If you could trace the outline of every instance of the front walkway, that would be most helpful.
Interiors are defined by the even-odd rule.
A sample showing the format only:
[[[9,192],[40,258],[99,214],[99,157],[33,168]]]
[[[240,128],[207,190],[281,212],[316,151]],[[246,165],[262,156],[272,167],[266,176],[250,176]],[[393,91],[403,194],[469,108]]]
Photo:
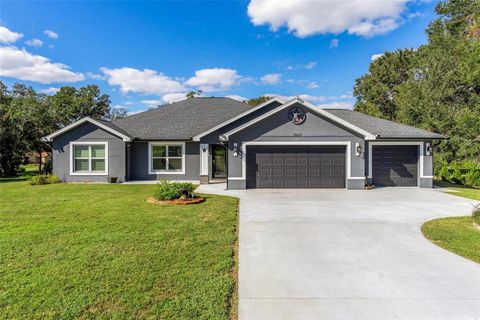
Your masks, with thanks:
[[[423,319],[480,319],[480,265],[437,247],[423,237],[419,228],[423,222],[438,217],[469,214],[474,201],[446,194],[434,189],[400,188],[387,188],[369,191],[325,190],[268,190],[224,191],[224,185],[199,186],[198,192],[218,193],[240,197],[239,302],[239,320],[294,319],[370,319]]]

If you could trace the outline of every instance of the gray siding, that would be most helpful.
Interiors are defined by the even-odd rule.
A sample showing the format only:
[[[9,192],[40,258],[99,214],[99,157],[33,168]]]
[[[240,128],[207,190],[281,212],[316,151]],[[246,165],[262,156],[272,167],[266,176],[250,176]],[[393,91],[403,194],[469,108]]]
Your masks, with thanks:
[[[158,180],[163,179],[172,180],[176,180],[199,181],[200,165],[200,147],[198,142],[187,142],[185,145],[185,174],[149,174],[148,165],[149,161],[148,156],[148,142],[144,141],[135,141],[129,148],[130,158],[129,167],[130,174],[129,176],[129,180]]]
[[[365,176],[365,161],[362,154],[360,157],[355,156],[355,144],[358,143],[363,147],[365,147],[363,138],[345,128],[340,127],[329,120],[310,112],[305,108],[302,109],[306,112],[307,118],[304,124],[300,125],[293,124],[288,118],[288,110],[283,110],[269,117],[258,122],[231,136],[228,146],[228,161],[229,165],[228,170],[228,176],[238,178],[242,177],[242,162],[245,156],[243,154],[237,158],[233,156],[234,143],[237,143],[240,151],[243,143],[252,141],[261,142],[303,142],[348,141],[352,144],[350,152],[351,156],[351,177],[359,177],[361,178]],[[364,184],[364,179],[352,179],[347,181],[347,187],[354,189],[362,189]],[[241,180],[228,180],[229,189],[242,189],[245,185],[245,181]]]
[[[90,123],[85,123],[53,139],[53,173],[65,182],[106,182],[106,176],[84,175],[70,175],[70,142],[80,141],[97,142],[108,141],[108,175],[118,177],[119,181],[126,181],[126,164],[125,160],[126,148],[126,143],[120,138]]]

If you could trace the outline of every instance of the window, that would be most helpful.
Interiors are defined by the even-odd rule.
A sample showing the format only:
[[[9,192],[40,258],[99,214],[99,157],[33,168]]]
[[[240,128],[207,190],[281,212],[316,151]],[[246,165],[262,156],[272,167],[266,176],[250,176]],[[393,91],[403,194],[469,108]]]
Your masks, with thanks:
[[[108,144],[105,142],[73,142],[70,144],[71,160],[71,175],[108,175]]]
[[[184,174],[184,151],[185,143],[149,143],[149,154],[150,164],[149,166],[151,174],[161,173],[170,174]]]

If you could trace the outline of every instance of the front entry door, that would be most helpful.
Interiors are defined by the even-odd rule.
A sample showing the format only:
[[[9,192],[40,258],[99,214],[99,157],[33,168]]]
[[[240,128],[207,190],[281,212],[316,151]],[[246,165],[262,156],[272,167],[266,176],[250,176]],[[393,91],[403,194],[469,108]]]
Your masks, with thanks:
[[[214,145],[213,148],[212,160],[213,178],[226,178],[227,176],[227,164],[226,166],[227,160],[227,155],[226,148],[220,145]]]

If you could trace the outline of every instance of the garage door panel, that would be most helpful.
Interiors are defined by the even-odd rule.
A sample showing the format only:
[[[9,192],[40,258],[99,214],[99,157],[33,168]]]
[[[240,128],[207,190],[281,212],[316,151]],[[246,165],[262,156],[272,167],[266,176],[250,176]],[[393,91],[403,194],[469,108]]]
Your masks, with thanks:
[[[345,146],[257,146],[253,147],[247,147],[247,188],[345,188]]]
[[[418,182],[418,171],[419,147],[416,145],[374,145],[372,148],[372,175],[373,183],[377,185],[390,186],[417,186]]]

